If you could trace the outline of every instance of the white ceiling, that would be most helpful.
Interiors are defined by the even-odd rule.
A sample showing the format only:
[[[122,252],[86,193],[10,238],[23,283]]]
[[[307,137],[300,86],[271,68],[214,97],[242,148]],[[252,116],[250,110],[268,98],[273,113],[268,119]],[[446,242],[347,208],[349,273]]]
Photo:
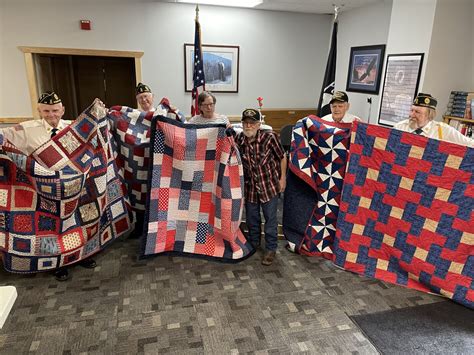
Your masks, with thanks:
[[[346,11],[376,3],[382,3],[392,0],[263,0],[263,3],[253,9],[279,11],[309,13],[326,14],[334,14],[334,5],[340,6],[340,12]],[[178,2],[175,0],[159,0],[157,1],[173,3]],[[196,0],[197,4],[200,0]]]

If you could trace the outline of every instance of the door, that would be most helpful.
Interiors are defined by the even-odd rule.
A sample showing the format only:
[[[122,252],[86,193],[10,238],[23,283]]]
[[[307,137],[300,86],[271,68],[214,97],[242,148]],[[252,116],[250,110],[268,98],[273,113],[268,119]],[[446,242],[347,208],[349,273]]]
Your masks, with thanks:
[[[122,105],[132,107],[136,106],[135,92],[134,92],[136,80],[135,73],[135,58],[68,55],[37,54],[35,60],[38,88],[39,93],[50,90],[55,91],[61,98],[66,109],[65,119],[74,119],[97,98],[101,99],[107,107],[114,105]]]

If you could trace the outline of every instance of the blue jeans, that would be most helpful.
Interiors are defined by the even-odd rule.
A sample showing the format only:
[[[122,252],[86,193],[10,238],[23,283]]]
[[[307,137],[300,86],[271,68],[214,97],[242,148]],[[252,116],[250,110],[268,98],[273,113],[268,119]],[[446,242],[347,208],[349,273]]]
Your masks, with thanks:
[[[265,203],[253,203],[247,202],[245,203],[246,215],[246,223],[248,227],[248,238],[249,242],[256,246],[260,245],[261,231],[261,223],[260,206],[262,209],[265,220],[264,230],[265,234],[265,249],[269,251],[276,251],[277,247],[278,233],[277,210],[278,202],[278,194],[269,201]]]

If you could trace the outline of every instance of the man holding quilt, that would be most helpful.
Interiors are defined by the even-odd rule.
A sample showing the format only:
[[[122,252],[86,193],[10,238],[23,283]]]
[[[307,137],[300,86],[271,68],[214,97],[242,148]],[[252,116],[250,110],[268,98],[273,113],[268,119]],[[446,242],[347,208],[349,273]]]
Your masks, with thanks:
[[[248,239],[256,249],[260,246],[261,226],[260,208],[262,208],[265,220],[265,252],[261,263],[267,266],[272,264],[276,254],[278,234],[277,207],[279,193],[284,191],[286,183],[286,174],[287,162],[285,153],[277,137],[274,132],[260,130],[261,122],[261,115],[258,110],[246,109],[242,115],[243,132],[238,133],[235,140],[240,152],[244,171],[244,186],[246,218],[248,229]]]
[[[59,96],[55,92],[49,91],[42,94],[38,101],[38,111],[40,116],[40,120],[32,120],[21,123],[17,126],[5,128],[1,132],[6,139],[16,146],[19,150],[28,155],[48,141],[67,126],[71,124],[71,121],[62,119],[65,109]],[[69,277],[69,272],[65,266],[54,271],[54,275],[58,281],[66,281]],[[96,268],[96,262],[90,257],[79,262],[80,265],[86,268]]]
[[[179,109],[172,105],[167,98],[162,98],[158,107],[154,106],[154,94],[151,89],[148,85],[142,83],[138,83],[136,87],[136,98],[142,112],[152,112],[159,111],[158,113],[162,115],[167,115],[168,111],[175,115],[176,115],[177,119],[183,122],[185,121],[185,117],[179,110]]]
[[[147,191],[150,152],[151,122],[153,118],[158,115],[164,116],[178,121],[185,122],[185,116],[164,97],[156,107],[154,104],[154,95],[149,86],[140,82],[136,87],[136,98],[140,107],[138,111],[125,106],[117,106],[111,107],[108,116],[111,131],[115,139],[116,148],[118,153],[116,159],[119,166],[124,168],[124,173],[125,183],[132,207],[135,212],[135,229],[130,235],[131,238],[139,238],[142,234],[145,221],[145,207]]]
[[[6,128],[2,130],[3,135],[20,150],[24,153],[29,155],[37,148],[49,140],[60,131],[69,125],[72,121],[62,120],[65,110],[61,100],[55,92],[45,92],[39,97],[37,108],[40,116],[40,120],[30,120],[19,124],[19,126]]]
[[[331,113],[322,117],[323,120],[329,121],[333,121],[339,123],[351,123],[354,121],[360,121],[360,118],[354,115],[349,113],[348,111],[350,107],[348,95],[342,91],[335,91],[331,99],[330,104]]]
[[[434,121],[436,113],[437,100],[429,94],[419,93],[413,102],[409,119],[400,122],[395,125],[394,128],[431,138],[448,141],[454,143],[471,147],[474,147],[474,140],[471,139],[463,135],[457,130],[443,122]]]

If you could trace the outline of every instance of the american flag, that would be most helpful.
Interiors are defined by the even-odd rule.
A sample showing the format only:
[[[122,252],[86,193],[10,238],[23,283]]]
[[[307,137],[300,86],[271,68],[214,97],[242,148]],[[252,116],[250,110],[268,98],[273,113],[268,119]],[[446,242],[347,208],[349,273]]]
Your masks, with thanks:
[[[194,48],[194,57],[193,80],[192,98],[191,111],[191,116],[197,115],[200,113],[198,105],[198,97],[201,92],[205,90],[205,78],[202,58],[201,39],[201,32],[198,14],[199,9],[196,5],[195,31]]]

